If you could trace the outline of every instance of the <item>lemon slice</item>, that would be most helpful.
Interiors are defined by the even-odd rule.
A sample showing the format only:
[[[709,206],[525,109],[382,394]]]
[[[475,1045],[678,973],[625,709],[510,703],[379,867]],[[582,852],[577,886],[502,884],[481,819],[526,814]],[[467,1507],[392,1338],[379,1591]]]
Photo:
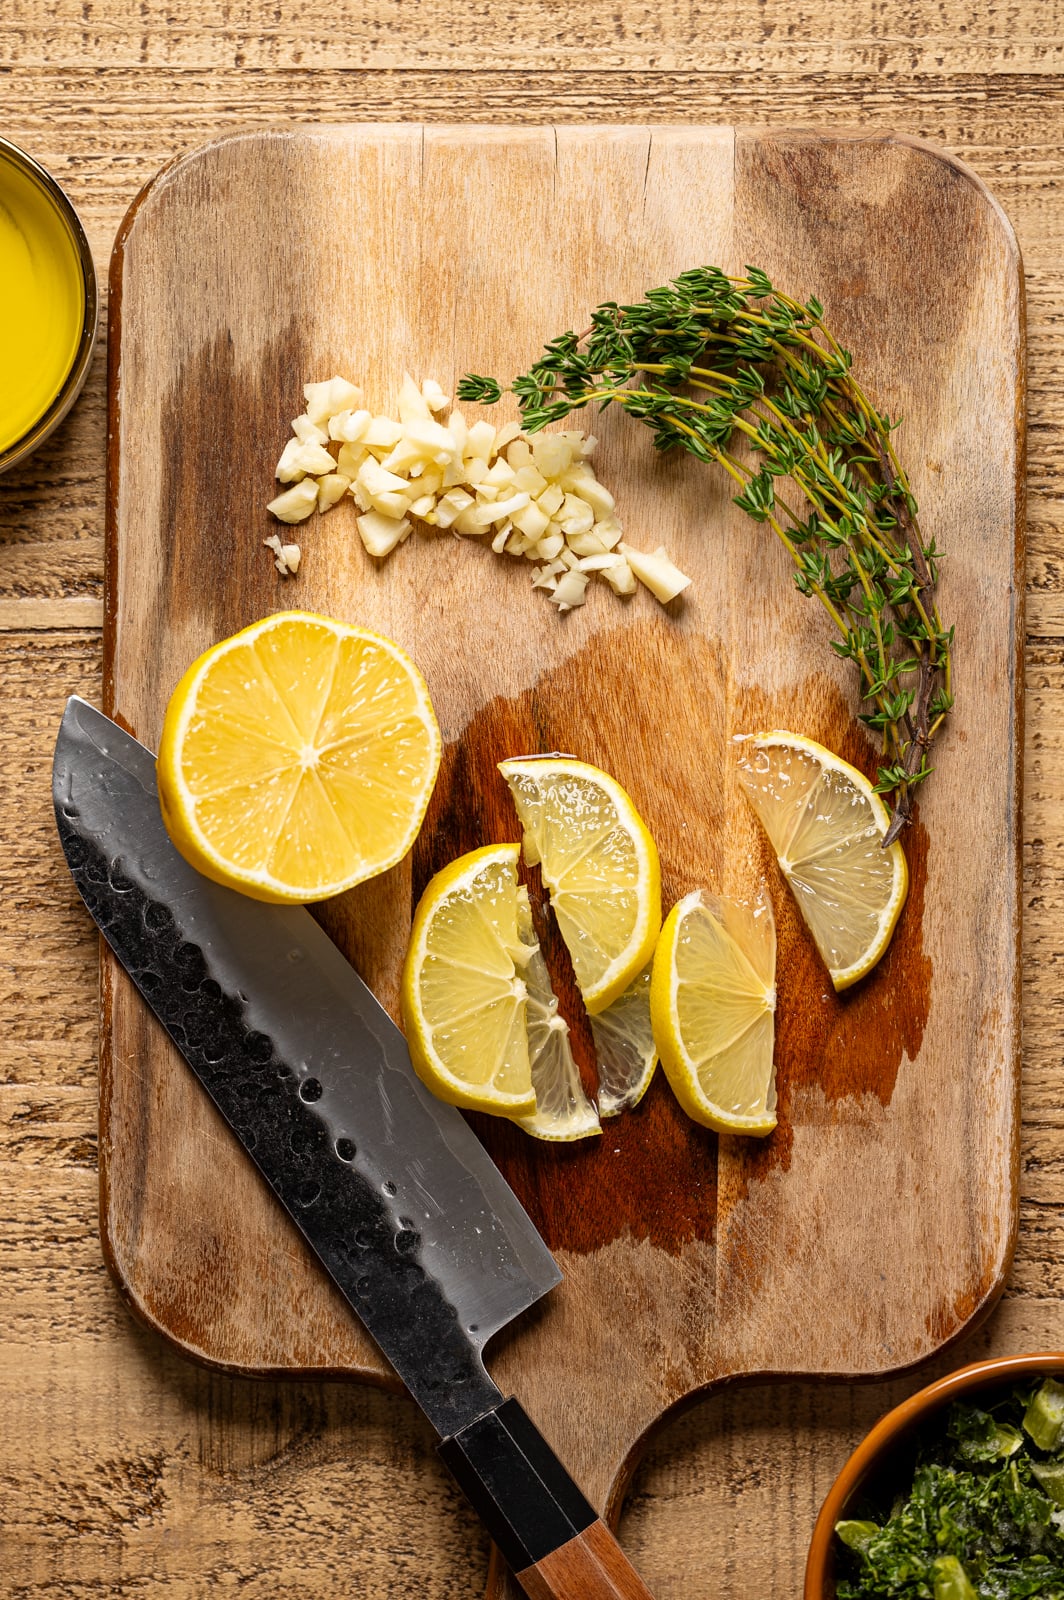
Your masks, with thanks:
[[[208,650],[189,668],[173,693],[166,712],[158,760],[158,785],[163,816],[175,845],[192,865],[214,880],[264,901],[305,903],[330,897],[395,865],[412,846],[431,794],[440,762],[440,735],[426,686],[416,667],[396,644],[362,628],[305,613],[291,612],[270,616]]]
[[[720,1131],[765,1136],[776,1126],[773,1060],[775,993],[775,930],[768,902],[752,907],[695,891],[682,899],[667,917],[654,957],[650,1004],[655,1039],[666,1076],[683,1109],[696,1121]]]
[[[653,1032],[650,1011],[651,967],[649,963],[618,999],[597,1015],[589,1019],[595,1047],[599,1081],[598,1096],[599,1113],[603,1117],[610,1117],[639,1104],[649,1086],[658,1058]]]
[[[498,767],[509,785],[524,831],[523,851],[528,864],[538,863],[589,1015],[596,1015],[621,996],[651,958],[661,923],[659,860],[655,844],[625,790],[609,775],[574,758],[554,756],[503,761]]]
[[[602,1134],[596,1107],[586,1094],[570,1046],[568,1025],[560,1014],[546,964],[534,932],[527,890],[522,885],[518,889],[517,924],[520,938],[527,951],[524,968],[527,997],[526,1023],[532,1083],[536,1098],[535,1114],[513,1118],[531,1136],[554,1142],[567,1142]]]
[[[522,974],[527,955],[518,930],[517,844],[502,844],[478,849],[452,862],[428,883],[415,914],[401,985],[401,1003],[412,1062],[420,1078],[440,1098],[464,1108],[515,1117],[532,1115],[536,1112],[527,1035],[527,988]]]
[[[890,819],[883,802],[860,772],[814,741],[783,730],[743,737],[740,777],[838,992],[864,977],[886,951],[908,890],[908,869],[900,842],[881,847]]]

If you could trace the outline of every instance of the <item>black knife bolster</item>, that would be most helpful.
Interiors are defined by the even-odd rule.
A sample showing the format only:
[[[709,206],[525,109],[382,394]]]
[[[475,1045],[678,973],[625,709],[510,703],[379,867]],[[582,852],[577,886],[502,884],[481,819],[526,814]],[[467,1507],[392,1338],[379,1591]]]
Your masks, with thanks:
[[[596,1521],[598,1516],[516,1399],[510,1398],[441,1442],[438,1453],[481,1518],[506,1561],[516,1572],[536,1564]]]

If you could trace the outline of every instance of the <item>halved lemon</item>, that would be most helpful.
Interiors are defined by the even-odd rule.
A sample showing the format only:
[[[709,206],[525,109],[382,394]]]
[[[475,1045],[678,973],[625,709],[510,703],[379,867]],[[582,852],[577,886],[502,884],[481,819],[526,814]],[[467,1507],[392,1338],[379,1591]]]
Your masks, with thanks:
[[[174,843],[189,862],[208,877],[263,901],[307,903],[328,898],[395,865],[413,845],[436,780],[441,750],[440,734],[425,682],[410,658],[392,641],[356,626],[299,611],[272,615],[208,650],[184,673],[167,706],[158,760],[158,787],[163,816]]]
[[[610,1117],[637,1106],[648,1089],[658,1058],[653,1032],[650,1011],[651,967],[649,963],[623,993],[603,1011],[589,1018],[595,1049],[598,1073],[598,1106],[601,1117]]]
[[[674,906],[665,922],[654,957],[650,1001],[654,1035],[667,1079],[685,1111],[697,1122],[723,1132],[766,1136],[776,1126],[776,1098],[773,1063],[775,992],[775,933],[771,909],[766,901],[752,907],[694,890]]]
[[[534,1115],[537,1101],[532,1085],[527,1026],[527,989],[523,974],[527,953],[518,928],[517,844],[501,844],[478,849],[449,864],[430,881],[417,907],[402,978],[401,1005],[412,1062],[423,1082],[440,1098],[464,1108],[515,1117]]]
[[[884,850],[882,842],[891,819],[881,799],[861,773],[815,741],[785,730],[741,736],[740,778],[772,846],[837,991],[844,990],[866,974],[884,954],[904,904],[908,887],[908,868],[899,842]]]
[[[536,1112],[513,1119],[531,1136],[554,1142],[570,1142],[603,1132],[594,1103],[587,1096],[571,1049],[568,1026],[559,1011],[546,963],[535,935],[527,890],[519,885],[517,916],[518,933],[528,953],[523,967],[527,993],[526,1023],[532,1083],[536,1098]]]
[[[657,850],[630,797],[616,780],[597,768],[568,756],[507,759],[498,766],[509,786],[524,830],[523,851],[529,865],[538,862],[589,1015],[600,1013],[626,990],[651,958],[661,923],[660,867]]]

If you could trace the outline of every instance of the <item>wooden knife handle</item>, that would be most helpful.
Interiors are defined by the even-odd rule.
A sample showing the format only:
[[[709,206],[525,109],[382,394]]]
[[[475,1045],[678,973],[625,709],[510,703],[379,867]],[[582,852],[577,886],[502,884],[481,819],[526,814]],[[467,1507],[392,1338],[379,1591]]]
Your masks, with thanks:
[[[534,1600],[654,1600],[614,1538],[515,1398],[510,1398],[442,1442],[439,1453],[480,1516],[525,1592]]]

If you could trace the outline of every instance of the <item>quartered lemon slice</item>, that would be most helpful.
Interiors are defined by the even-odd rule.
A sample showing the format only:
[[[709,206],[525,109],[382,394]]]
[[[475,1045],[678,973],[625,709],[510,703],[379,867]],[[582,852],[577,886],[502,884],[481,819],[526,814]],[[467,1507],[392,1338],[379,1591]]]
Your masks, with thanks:
[[[908,893],[908,872],[904,852],[897,841],[884,851],[882,843],[891,819],[882,801],[863,774],[814,741],[784,730],[745,736],[741,740],[740,777],[837,990],[844,990],[869,972],[886,950]]]
[[[776,1126],[773,1059],[775,994],[775,930],[768,902],[752,907],[695,891],[682,899],[667,917],[654,957],[650,1002],[654,1034],[664,1071],[681,1105],[694,1120],[720,1131],[765,1136]]]
[[[504,760],[499,767],[510,788],[524,831],[523,853],[530,864],[538,862],[588,1013],[595,1016],[621,996],[651,959],[661,922],[659,861],[656,848],[630,797],[615,779],[596,768],[567,756]]]
[[[190,667],[173,693],[166,712],[158,760],[158,787],[164,820],[178,850],[204,875],[262,901],[307,903],[330,897],[395,865],[412,846],[434,786],[440,759],[440,735],[425,682],[415,665],[396,644],[365,629],[307,613],[291,612],[272,615],[213,647]]]
[[[650,1010],[651,965],[647,965],[624,992],[603,1011],[589,1018],[595,1048],[599,1082],[598,1093],[599,1114],[603,1117],[610,1117],[637,1106],[648,1089],[658,1058],[653,1033]]]
[[[513,1117],[532,1116],[536,1112],[527,1033],[527,989],[523,974],[528,952],[518,929],[517,844],[502,844],[476,850],[449,864],[429,882],[416,910],[402,979],[401,1002],[410,1055],[418,1075],[438,1097],[464,1108]]]
[[[601,1134],[602,1129],[595,1106],[586,1094],[570,1045],[568,1025],[560,1014],[546,964],[534,932],[527,889],[518,886],[517,926],[522,941],[528,952],[523,969],[527,994],[526,1022],[532,1082],[536,1098],[536,1112],[513,1119],[531,1136],[554,1142],[568,1142]]]

